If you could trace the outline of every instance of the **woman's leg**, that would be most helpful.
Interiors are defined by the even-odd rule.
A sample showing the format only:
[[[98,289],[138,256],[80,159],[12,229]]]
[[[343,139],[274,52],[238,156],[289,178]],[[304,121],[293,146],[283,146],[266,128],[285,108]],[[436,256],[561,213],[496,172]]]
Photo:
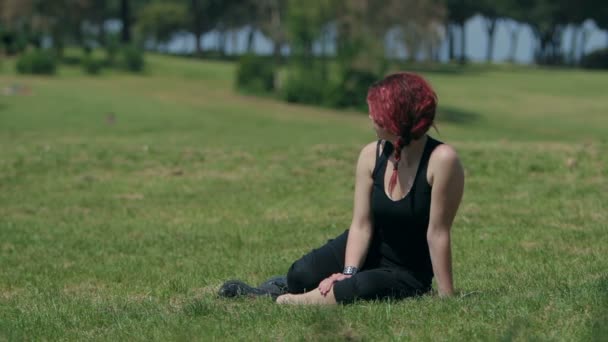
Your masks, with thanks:
[[[307,304],[330,305],[337,304],[334,293],[333,288],[327,293],[324,297],[319,290],[315,289],[306,293],[300,294],[287,294],[279,296],[276,301],[279,304]]]
[[[358,273],[352,277],[336,283],[328,294],[324,296],[316,289],[306,293],[297,295],[291,294],[278,297],[277,303],[286,304],[323,304],[350,303],[357,299],[367,300],[391,298],[398,299],[419,295],[427,292],[431,287],[425,286],[414,278],[410,273],[404,270],[391,268],[376,268]]]
[[[287,277],[288,292],[295,294],[303,293],[316,289],[321,281],[333,274],[341,272],[344,267],[344,258],[348,231],[345,232],[334,239],[330,240],[323,246],[310,252],[292,264],[288,272]]]

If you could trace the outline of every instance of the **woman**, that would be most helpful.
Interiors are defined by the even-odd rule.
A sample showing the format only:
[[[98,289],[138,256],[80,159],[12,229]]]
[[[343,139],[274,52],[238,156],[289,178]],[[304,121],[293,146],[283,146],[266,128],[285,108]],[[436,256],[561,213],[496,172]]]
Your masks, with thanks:
[[[464,186],[464,173],[455,149],[428,136],[427,132],[433,124],[438,99],[430,85],[421,77],[412,73],[398,73],[389,76],[371,86],[368,93],[369,116],[379,139],[362,148],[357,162],[353,217],[349,230],[293,263],[287,275],[287,293],[277,297],[277,304],[326,304],[349,303],[357,299],[403,298],[422,294],[430,291],[433,275],[437,278],[439,296],[449,296],[453,294],[450,239],[451,226],[461,200]],[[242,286],[237,292],[248,293]]]

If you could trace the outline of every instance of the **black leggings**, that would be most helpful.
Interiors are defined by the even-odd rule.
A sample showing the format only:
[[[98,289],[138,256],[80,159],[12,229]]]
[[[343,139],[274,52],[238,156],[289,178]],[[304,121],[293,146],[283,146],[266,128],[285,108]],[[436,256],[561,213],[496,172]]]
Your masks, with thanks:
[[[381,258],[377,258],[372,255],[367,258],[365,264],[357,274],[334,284],[334,292],[337,303],[350,303],[357,299],[381,299],[388,298],[399,299],[419,295],[429,291],[431,284],[424,284],[417,280],[411,273],[404,269],[390,264]],[[302,293],[316,289],[321,281],[335,273],[341,273],[344,267],[344,262],[348,230],[334,239],[330,240],[323,246],[310,252],[292,264],[287,275],[288,293]]]

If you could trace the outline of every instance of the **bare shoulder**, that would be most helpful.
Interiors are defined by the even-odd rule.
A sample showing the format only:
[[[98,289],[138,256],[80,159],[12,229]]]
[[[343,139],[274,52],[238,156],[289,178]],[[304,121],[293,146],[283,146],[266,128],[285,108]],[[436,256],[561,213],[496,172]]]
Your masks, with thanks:
[[[435,177],[442,176],[447,178],[458,177],[463,173],[463,168],[457,152],[453,146],[446,144],[441,144],[435,148],[431,154],[429,161],[429,173],[428,175],[429,183],[432,184]]]
[[[363,146],[362,150],[360,155],[366,157],[366,158],[370,157],[375,160],[375,155],[378,141],[373,141]]]
[[[430,158],[430,162],[437,164],[443,164],[447,163],[450,164],[460,160],[459,159],[458,154],[454,147],[450,145],[446,144],[441,144],[435,148],[431,154]]]
[[[358,168],[363,167],[371,172],[373,169],[375,164],[376,158],[377,141],[373,141],[365,145],[361,150],[358,161]]]

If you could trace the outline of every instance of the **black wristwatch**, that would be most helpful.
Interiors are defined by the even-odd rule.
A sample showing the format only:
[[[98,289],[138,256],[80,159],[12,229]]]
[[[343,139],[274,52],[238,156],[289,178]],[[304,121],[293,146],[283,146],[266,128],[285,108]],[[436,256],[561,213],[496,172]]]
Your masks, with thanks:
[[[358,272],[358,268],[354,266],[346,266],[343,271],[343,274],[346,275],[354,275]]]

